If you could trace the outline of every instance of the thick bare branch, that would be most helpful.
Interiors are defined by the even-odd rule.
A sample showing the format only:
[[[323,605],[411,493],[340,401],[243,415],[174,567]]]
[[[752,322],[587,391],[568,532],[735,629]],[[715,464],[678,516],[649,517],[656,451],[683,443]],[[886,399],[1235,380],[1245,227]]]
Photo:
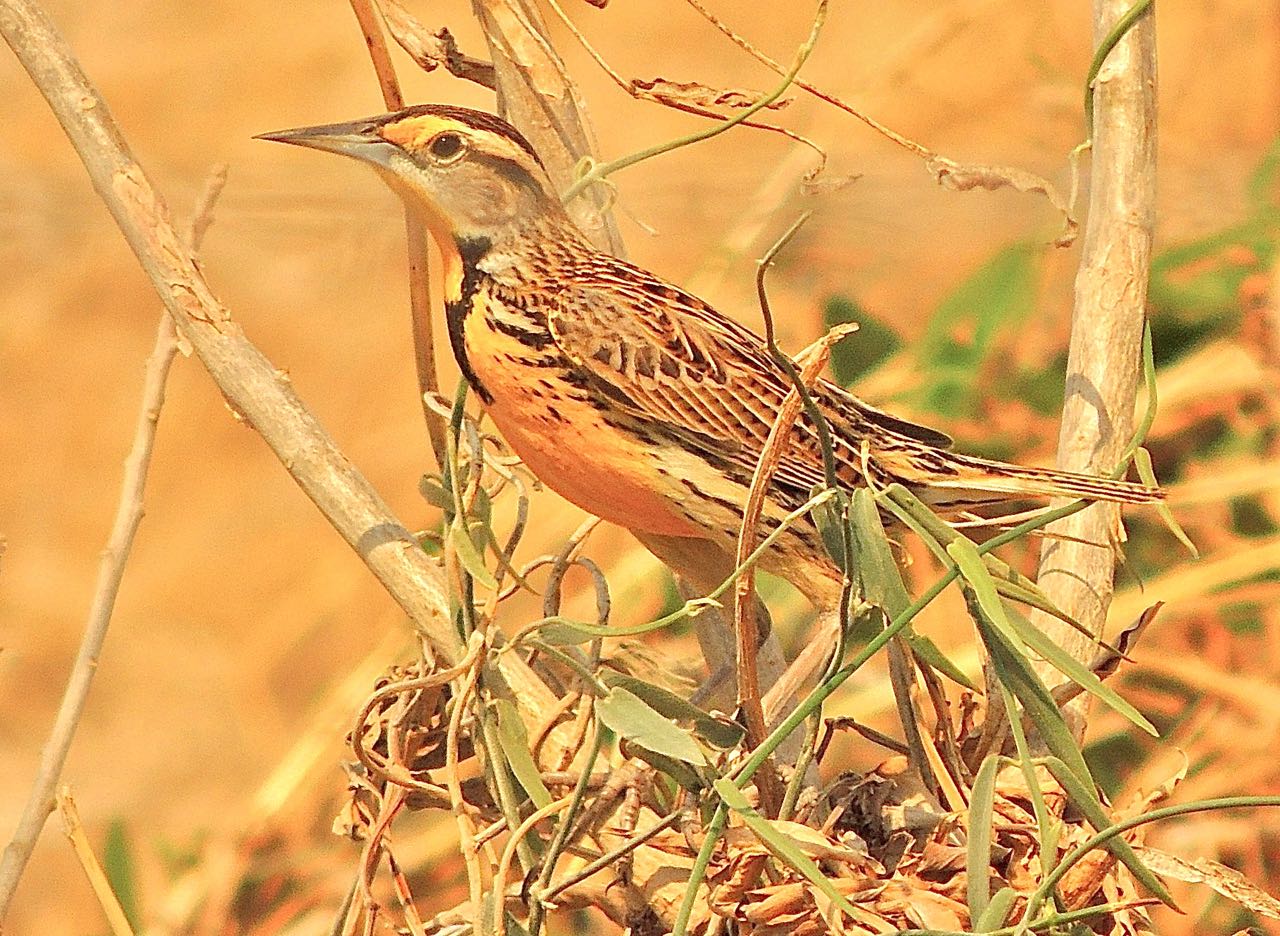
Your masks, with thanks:
[[[1156,60],[1154,18],[1144,16],[1117,45],[1097,76],[1092,152],[1092,180],[1086,232],[1077,277],[1063,419],[1059,439],[1058,468],[1095,473],[1109,472],[1121,455],[1132,433],[1153,233],[1156,146]],[[1039,584],[1056,604],[1099,636],[1110,605],[1113,587],[1114,557],[1112,549],[1087,544],[1110,542],[1120,522],[1117,507],[1099,503],[1049,528],[1061,537],[1047,539],[1042,554]],[[1096,648],[1090,640],[1049,615],[1040,615],[1037,624],[1082,663],[1092,660]],[[1100,43],[1130,7],[1130,0],[1096,0],[1094,7],[1094,43]],[[1083,730],[1082,711],[1075,715],[1076,729]]]
[[[6,0],[0,4],[0,29],[67,132],[93,183],[158,292],[182,336],[190,344],[237,413],[262,435],[287,469],[341,535],[353,547],[444,659],[451,664],[461,657],[461,642],[451,623],[443,575],[342,453],[293,391],[286,376],[275,368],[247,338],[212,292],[168,219],[168,211],[133,157],[101,97],[89,83],[64,40],[39,5],[29,0]]]

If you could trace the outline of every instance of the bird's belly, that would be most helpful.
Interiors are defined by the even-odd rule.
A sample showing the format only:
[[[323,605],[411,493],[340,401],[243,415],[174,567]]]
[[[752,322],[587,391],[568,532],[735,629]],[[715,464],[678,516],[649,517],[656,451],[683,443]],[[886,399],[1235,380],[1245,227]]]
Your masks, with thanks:
[[[562,368],[531,363],[538,354],[511,337],[472,325],[473,315],[467,323],[466,337],[471,369],[491,398],[485,409],[510,446],[537,478],[561,496],[590,513],[632,530],[675,536],[706,535],[678,511],[670,479],[659,470],[660,456],[639,438],[607,422],[581,391],[564,381]]]

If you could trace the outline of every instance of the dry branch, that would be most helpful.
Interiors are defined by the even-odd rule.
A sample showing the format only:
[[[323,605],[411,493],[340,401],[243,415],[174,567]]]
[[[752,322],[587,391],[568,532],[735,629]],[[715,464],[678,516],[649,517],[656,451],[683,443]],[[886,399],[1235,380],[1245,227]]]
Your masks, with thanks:
[[[550,45],[541,15],[531,0],[473,0],[473,8],[484,30],[493,62],[499,111],[528,138],[545,162],[549,175],[559,192],[568,189],[576,179],[579,160],[597,151],[578,91],[558,54]],[[623,243],[604,191],[591,191],[586,198],[576,199],[566,208],[594,245],[622,257],[624,253]]]
[[[1034,174],[1014,167],[961,163],[941,155],[885,125],[833,94],[797,76],[794,85],[852,116],[896,145],[920,158],[930,174],[939,184],[957,191],[965,191],[977,188],[992,190],[1008,187],[1023,193],[1042,193],[1063,217],[1063,231],[1055,241],[1055,246],[1069,246],[1074,240],[1079,226],[1073,214],[1073,199],[1064,200],[1053,184]],[[784,66],[739,34],[713,12],[700,0],[686,0],[692,7],[720,32],[757,60],[778,74],[784,74]]]
[[[143,499],[159,416],[164,402],[168,374],[179,345],[171,317],[162,313],[153,349],[146,363],[143,392],[130,451],[126,459],[115,519],[99,565],[97,580],[83,636],[50,735],[42,749],[37,774],[13,837],[0,860],[0,916],[2,920],[46,821],[55,806],[55,791],[88,697],[132,545],[143,516]],[[188,231],[187,242],[195,252],[211,221],[211,210],[226,179],[224,167],[214,173],[201,196]]]
[[[1098,474],[1108,472],[1118,461],[1132,433],[1154,225],[1156,112],[1155,107],[1156,50],[1153,16],[1147,15],[1136,23],[1114,49],[1098,75],[1092,135],[1092,180],[1086,233],[1076,283],[1065,400],[1057,463],[1059,468]],[[1120,514],[1115,505],[1097,504],[1052,526],[1042,552],[1039,584],[1052,601],[1096,635],[1101,635],[1111,601],[1114,569],[1113,550],[1087,544],[1112,542]],[[1096,651],[1093,642],[1057,619],[1037,612],[1035,620],[1048,636],[1082,662],[1089,662]],[[1094,42],[1100,44],[1131,5],[1129,0],[1096,0],[1094,7]],[[1075,713],[1076,731],[1083,731],[1082,712]],[[1058,679],[1057,674],[1041,669],[1042,678]]]
[[[431,445],[437,464],[443,464],[446,447],[445,421],[426,401],[439,393],[439,382],[434,349],[434,334],[429,283],[428,238],[426,225],[416,211],[406,202],[404,207],[412,333],[419,397]],[[389,111],[400,110],[404,105],[403,97],[372,0],[351,0],[351,6],[361,28],[380,87],[384,103]]]
[[[492,64],[466,55],[459,50],[455,39],[447,28],[441,28],[433,33],[396,0],[378,0],[378,7],[382,14],[388,30],[397,43],[427,73],[443,66],[451,75],[473,82],[491,90],[495,88],[494,68]]]
[[[61,35],[39,5],[29,0],[8,0],[0,5],[0,29],[68,134],[91,179],[177,326],[237,413],[261,434],[286,468],[344,539],[353,547],[444,660],[451,665],[461,657],[461,644],[450,620],[446,586],[440,571],[341,452],[293,390],[286,376],[273,366],[247,338],[212,292],[170,223],[167,209],[130,152],[103,100],[86,78]]]

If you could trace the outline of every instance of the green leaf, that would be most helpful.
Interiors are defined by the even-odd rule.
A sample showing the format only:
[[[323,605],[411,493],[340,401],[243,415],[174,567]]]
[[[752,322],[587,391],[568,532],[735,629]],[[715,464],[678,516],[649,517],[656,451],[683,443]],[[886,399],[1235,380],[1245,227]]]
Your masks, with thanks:
[[[1073,626],[1077,629],[1087,633],[1086,629],[1072,619],[1049,599],[1038,586],[1033,583],[1022,580],[1020,576],[1015,578],[1001,578],[999,570],[992,567],[990,562],[985,563],[995,579],[997,591],[1001,596],[1040,610]]]
[[[625,688],[613,687],[605,697],[595,700],[596,714],[604,724],[620,736],[658,754],[698,767],[707,766],[707,760],[692,733],[661,714],[643,700]]]
[[[948,295],[934,312],[924,336],[917,346],[922,373],[935,376],[924,389],[924,404],[933,411],[955,418],[978,416],[978,401],[984,393],[984,362],[995,349],[1000,334],[1025,320],[1033,310],[1038,274],[1037,260],[1042,248],[1033,242],[1020,242],[1002,249]]]
[[[844,895],[838,891],[813,860],[808,857],[788,836],[778,830],[752,807],[742,792],[727,778],[720,778],[714,782],[713,787],[726,805],[741,816],[744,823],[771,853],[807,879],[853,920],[859,920],[857,912]]]
[[[540,639],[551,646],[571,646],[586,643],[600,635],[591,632],[596,626],[558,616],[539,621],[537,633]]]
[[[812,511],[812,518],[820,533],[827,553],[839,569],[849,568],[845,563],[844,548],[844,528],[840,505],[846,500],[839,495],[817,505]]]
[[[1007,608],[1008,619],[1019,638],[1033,651],[1042,657],[1060,672],[1138,727],[1154,737],[1160,737],[1156,727],[1131,704],[1103,682],[1098,676],[1055,643],[1024,616],[1012,608]]]
[[[1011,608],[1006,608],[1000,599],[995,581],[970,542],[959,537],[947,546],[947,552],[955,560],[961,574],[973,588],[979,603],[995,627],[1001,630],[1015,652],[1019,644],[1023,644],[1042,657],[1067,677],[1143,730],[1158,738],[1158,731],[1140,712],[1099,679],[1095,674],[1056,644],[1022,615]],[[1021,701],[1022,696],[1010,685]]]
[[[423,475],[419,482],[419,491],[422,497],[431,505],[441,509],[446,509],[451,503],[451,496],[445,489],[438,475]]]
[[[1083,757],[1056,703],[1029,663],[1025,655],[1008,636],[1016,634],[1009,622],[991,578],[972,544],[961,537],[947,546],[947,551],[955,562],[965,583],[966,600],[997,677],[1017,698],[1036,727],[1044,744],[1089,783],[1093,781]]]
[[[661,715],[677,721],[692,722],[696,734],[715,747],[724,750],[732,749],[739,744],[745,733],[741,725],[729,719],[716,717],[666,689],[616,671],[606,670],[601,675],[601,679],[607,686],[625,689],[650,706]]]
[[[476,582],[491,590],[497,587],[497,582],[485,564],[482,556],[461,518],[455,518],[449,529],[449,540],[460,563]]]
[[[983,761],[975,777],[970,797],[968,817],[968,837],[966,859],[967,889],[967,899],[971,920],[979,920],[984,916],[990,901],[990,884],[991,848],[994,808],[995,782],[999,760],[998,755],[990,754]]]
[[[1083,782],[1068,765],[1053,756],[1045,759],[1046,766],[1061,785],[1072,802],[1083,814],[1096,831],[1101,832],[1114,824],[1106,814],[1092,784]],[[1102,844],[1114,857],[1125,865],[1138,881],[1163,902],[1177,910],[1173,899],[1160,880],[1141,860],[1128,843],[1117,834]]]
[[[902,613],[911,603],[882,524],[876,501],[869,488],[859,487],[853,494],[850,516],[858,558],[857,571],[865,600],[884,609],[891,619]]]
[[[855,542],[859,556],[858,571],[865,600],[884,609],[890,619],[897,617],[910,605],[910,599],[883,526],[876,500],[868,488],[859,488],[854,493],[850,512]],[[971,681],[929,638],[915,633],[908,627],[904,638],[919,659],[966,688],[975,689]]]
[[[696,794],[701,794],[707,786],[706,779],[695,769],[682,761],[653,752],[639,744],[631,743],[627,745],[627,752],[655,768],[660,774],[670,778],[676,785]]]
[[[1012,888],[1006,886],[1001,888],[991,899],[982,915],[974,922],[974,930],[978,933],[988,933],[993,932],[1003,927],[1007,918],[1018,895]]]
[[[1025,659],[989,620],[983,612],[978,623],[979,632],[987,648],[997,677],[1017,698],[1039,733],[1040,738],[1049,749],[1063,760],[1084,779],[1092,783],[1091,775],[1071,732],[1054,700]]]
[[[959,685],[972,691],[978,691],[977,687],[961,669],[945,655],[930,638],[924,635],[908,632],[906,640],[912,651],[919,661],[928,665]]]
[[[134,931],[141,932],[141,918],[134,856],[124,821],[116,817],[107,827],[103,855],[103,871],[121,908]]]
[[[832,296],[824,305],[824,326],[828,331],[838,325],[855,322],[860,326],[857,333],[838,343],[831,350],[830,367],[837,383],[847,386],[874,370],[903,346],[901,338],[894,330],[871,314],[854,299],[843,296]]]
[[[1160,501],[1155,504],[1157,512],[1169,530],[1185,547],[1193,558],[1200,559],[1200,554],[1197,548],[1174,517],[1171,510],[1166,502]],[[1150,454],[1146,448],[1140,447],[1134,451],[1134,464],[1142,481],[1149,486],[1157,486],[1158,482],[1155,477]]]
[[[543,808],[552,802],[551,794],[541,779],[540,774],[531,752],[525,726],[514,704],[506,699],[495,699],[492,705],[497,714],[498,728],[498,738],[511,771],[537,808]]]
[[[1005,608],[1001,601],[993,579],[973,544],[965,538],[958,537],[946,545],[946,552],[954,561],[960,574],[971,587],[981,608],[992,622],[1007,634],[1012,634],[1012,629],[1007,618]]]

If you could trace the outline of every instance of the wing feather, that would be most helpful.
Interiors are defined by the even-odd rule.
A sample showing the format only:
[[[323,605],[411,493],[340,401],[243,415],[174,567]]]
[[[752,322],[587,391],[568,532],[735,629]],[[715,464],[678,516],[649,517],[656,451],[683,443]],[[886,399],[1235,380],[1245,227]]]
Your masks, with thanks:
[[[754,470],[783,399],[791,389],[790,377],[770,357],[761,338],[700,300],[638,268],[602,255],[568,272],[548,318],[548,326],[561,352],[589,375],[614,402],[622,402],[630,418],[660,425],[670,434],[710,456],[735,463],[746,477]],[[814,391],[833,427],[841,476],[853,483],[861,473],[860,440],[867,436],[897,436],[907,444],[942,446],[951,443],[945,435],[883,414],[825,380]],[[802,417],[778,467],[774,481],[803,497],[824,479],[815,428]]]

